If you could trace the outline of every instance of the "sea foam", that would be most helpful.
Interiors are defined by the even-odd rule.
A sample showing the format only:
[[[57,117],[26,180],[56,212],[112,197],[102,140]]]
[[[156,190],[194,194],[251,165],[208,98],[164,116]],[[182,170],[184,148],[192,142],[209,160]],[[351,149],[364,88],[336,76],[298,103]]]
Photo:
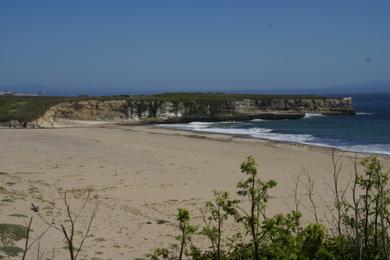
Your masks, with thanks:
[[[372,113],[362,112],[357,112],[356,115],[361,116],[367,116],[372,115]]]
[[[221,122],[217,123],[209,122],[193,122],[186,124],[163,124],[157,125],[160,127],[194,131],[235,135],[243,135],[251,137],[276,141],[305,144],[326,147],[331,147],[346,151],[380,154],[390,155],[390,144],[373,144],[357,145],[337,144],[337,140],[328,140],[315,137],[309,134],[299,134],[277,133],[274,129],[256,127],[246,128],[223,128],[218,126]]]
[[[322,117],[325,115],[318,113],[305,113],[304,119],[305,118],[309,118],[318,117]]]

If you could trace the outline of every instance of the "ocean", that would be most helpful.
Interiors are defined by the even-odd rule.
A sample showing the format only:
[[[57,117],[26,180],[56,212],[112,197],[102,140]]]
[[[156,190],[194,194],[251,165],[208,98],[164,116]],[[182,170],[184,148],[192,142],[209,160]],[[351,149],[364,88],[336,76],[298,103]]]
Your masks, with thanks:
[[[337,95],[338,97],[351,96],[353,99],[353,106],[356,112],[355,116],[325,116],[318,114],[307,114],[304,118],[296,120],[265,120],[255,119],[250,121],[236,122],[194,122],[187,124],[182,124],[160,125],[160,126],[179,129],[206,132],[247,135],[251,137],[272,140],[329,147],[333,147],[347,151],[390,155],[390,94],[358,94],[354,95]]]

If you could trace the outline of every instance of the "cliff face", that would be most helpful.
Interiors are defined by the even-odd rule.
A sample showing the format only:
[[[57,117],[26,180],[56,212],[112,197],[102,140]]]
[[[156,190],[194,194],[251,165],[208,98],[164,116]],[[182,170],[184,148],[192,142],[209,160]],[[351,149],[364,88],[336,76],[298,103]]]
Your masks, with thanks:
[[[100,100],[87,100],[61,103],[53,106],[37,121],[38,125],[50,126],[59,120],[107,121],[135,123],[165,123],[199,121],[243,120],[256,118],[267,119],[284,119],[301,118],[307,113],[319,113],[331,115],[346,114],[353,114],[352,102],[351,98],[336,99],[288,98],[269,98],[267,99],[216,100],[197,100],[177,101],[137,99],[109,100],[104,101]]]

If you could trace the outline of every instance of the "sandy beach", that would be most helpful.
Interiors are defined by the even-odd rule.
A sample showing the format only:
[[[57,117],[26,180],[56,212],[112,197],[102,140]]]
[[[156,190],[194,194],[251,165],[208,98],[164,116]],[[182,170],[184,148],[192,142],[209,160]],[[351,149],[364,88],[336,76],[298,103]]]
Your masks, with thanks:
[[[55,219],[56,225],[65,220],[65,210],[62,198],[63,191],[68,191],[72,208],[76,211],[81,206],[83,192],[91,192],[91,200],[78,222],[78,230],[84,231],[93,207],[97,203],[98,211],[79,259],[133,259],[143,256],[155,247],[172,243],[177,232],[175,215],[177,208],[188,207],[193,215],[193,223],[202,224],[199,211],[207,200],[211,200],[213,190],[226,190],[234,194],[237,182],[241,179],[240,164],[247,156],[252,155],[256,158],[262,178],[277,180],[278,186],[273,190],[269,211],[271,215],[280,212],[286,212],[294,208],[293,194],[296,176],[306,169],[315,181],[315,199],[323,218],[331,201],[332,191],[327,184],[331,184],[331,149],[275,142],[236,136],[189,132],[144,126],[107,126],[78,128],[46,129],[0,129],[0,223],[26,224],[29,219],[20,215],[34,216],[32,238],[36,237],[47,226],[38,215],[30,210],[31,202],[39,206],[39,214],[49,221]],[[51,229],[42,237],[41,246],[49,258],[55,248],[55,259],[68,259],[62,234],[57,230]],[[353,172],[353,159],[355,154],[338,152],[343,167],[339,183],[347,184]],[[304,221],[313,219],[303,184],[298,191],[302,201],[300,209],[304,212]],[[390,157],[379,156],[385,170],[390,169]],[[197,236],[194,242],[203,247],[208,243]],[[32,257],[37,249],[31,248]],[[23,240],[18,245],[22,247]]]

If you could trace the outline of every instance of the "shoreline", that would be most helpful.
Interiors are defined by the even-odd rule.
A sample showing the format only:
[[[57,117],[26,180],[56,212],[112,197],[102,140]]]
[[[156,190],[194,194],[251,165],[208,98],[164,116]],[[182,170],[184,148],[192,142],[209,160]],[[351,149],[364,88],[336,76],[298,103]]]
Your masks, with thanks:
[[[91,128],[129,128],[152,129],[156,129],[179,132],[196,134],[200,136],[208,136],[211,140],[213,135],[220,135],[230,137],[253,140],[260,140],[264,142],[268,142],[278,144],[282,144],[300,146],[306,146],[312,148],[324,149],[327,151],[335,150],[344,154],[347,153],[352,155],[361,154],[365,156],[374,155],[376,156],[390,158],[390,154],[376,152],[354,151],[340,148],[340,147],[317,143],[304,143],[285,140],[277,140],[260,137],[254,137],[248,134],[238,134],[207,131],[199,131],[191,129],[185,129],[169,127],[174,124],[155,124],[135,123],[129,124],[125,122],[94,121],[74,120],[62,120],[53,127],[25,128],[18,128],[0,127],[0,130],[5,129],[19,130],[30,129],[38,130],[39,129],[68,129]]]
[[[260,176],[264,180],[274,179],[278,184],[271,192],[271,198],[268,209],[270,215],[292,211],[294,182],[304,169],[309,172],[315,182],[315,199],[320,215],[325,214],[332,201],[332,192],[329,188],[331,164],[331,149],[321,147],[251,138],[244,136],[176,130],[149,126],[120,126],[112,124],[86,127],[35,129],[0,129],[0,142],[5,148],[0,151],[0,193],[3,198],[0,203],[0,223],[25,225],[26,218],[18,218],[10,215],[32,215],[31,202],[40,207],[40,213],[48,219],[55,218],[58,224],[66,219],[61,191],[68,191],[72,199],[72,209],[77,210],[82,203],[80,192],[90,192],[94,203],[99,204],[99,210],[80,257],[88,259],[95,257],[106,259],[133,259],[143,256],[157,246],[166,246],[178,233],[176,215],[177,209],[184,207],[190,209],[192,225],[202,225],[202,217],[199,211],[212,198],[214,190],[227,191],[235,198],[237,184],[243,177],[239,166],[248,155],[256,157]],[[51,228],[43,238],[41,245],[47,253],[56,247],[56,259],[67,259],[67,253],[63,248],[61,233]],[[355,153],[338,152],[337,157],[344,166],[340,176],[340,183],[343,188],[350,181]],[[303,221],[313,220],[303,183],[298,194],[302,200]],[[34,216],[33,236],[44,230],[47,226]],[[201,247],[209,245],[203,237],[195,236],[194,243]],[[390,157],[379,156],[385,170],[390,169]],[[85,228],[85,220],[89,215],[87,211],[80,221],[80,229]],[[366,155],[358,153],[359,159]],[[23,246],[21,241],[16,245]]]
[[[232,137],[243,138],[247,139],[260,140],[267,142],[279,144],[295,145],[300,146],[306,146],[312,148],[325,149],[326,151],[330,151],[335,150],[344,154],[346,153],[355,155],[356,154],[361,154],[366,156],[373,155],[381,157],[385,157],[390,158],[390,154],[376,152],[353,151],[349,150],[345,150],[341,148],[337,147],[332,147],[331,145],[321,144],[302,143],[298,142],[281,140],[276,140],[259,137],[254,137],[248,134],[240,134],[224,133],[209,131],[199,131],[191,129],[182,129],[171,127],[167,127],[155,125],[151,125],[142,127],[146,127],[153,128],[164,130],[181,131],[185,132],[189,132],[202,135],[208,135],[210,136],[214,134],[219,135],[224,135]]]

